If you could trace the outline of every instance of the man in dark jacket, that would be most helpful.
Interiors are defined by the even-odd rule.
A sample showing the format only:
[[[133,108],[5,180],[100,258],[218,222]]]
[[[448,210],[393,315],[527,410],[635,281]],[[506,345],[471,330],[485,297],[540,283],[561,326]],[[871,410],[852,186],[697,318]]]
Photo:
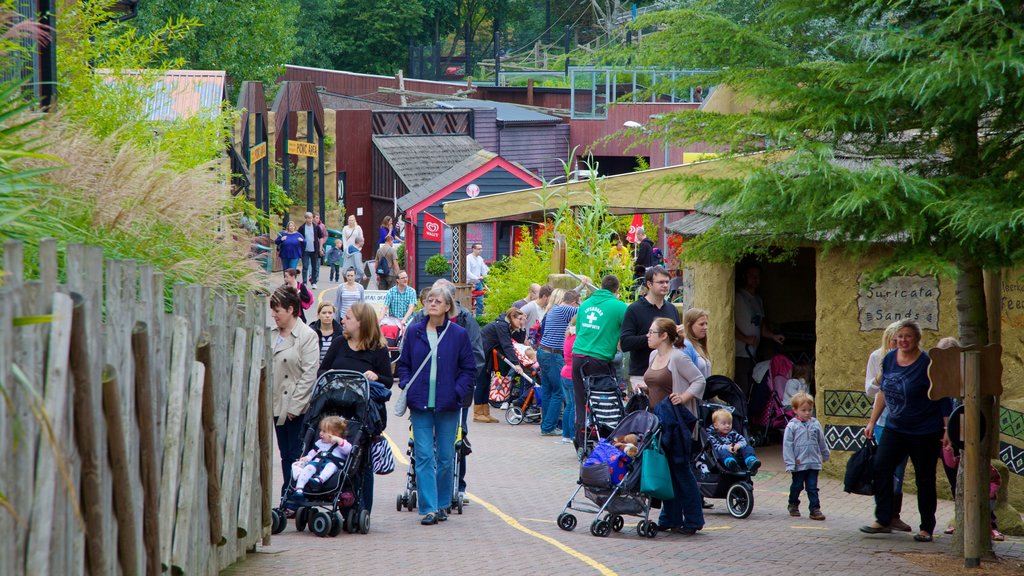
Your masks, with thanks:
[[[704,521],[701,494],[690,464],[690,457],[692,438],[691,432],[697,420],[695,416],[682,405],[672,404],[671,399],[666,397],[654,408],[654,412],[661,422],[662,428],[661,444],[668,458],[673,487],[674,497],[671,501],[664,501],[658,523],[659,529],[691,536],[704,527]]]
[[[317,291],[317,283],[319,278],[320,258],[323,254],[323,235],[319,226],[314,223],[313,213],[306,211],[304,224],[297,229],[303,236],[302,273],[302,280],[305,285],[308,280],[312,289]]]
[[[632,392],[644,387],[643,376],[649,366],[651,350],[648,345],[647,334],[654,320],[658,318],[669,318],[676,324],[679,332],[680,319],[678,311],[672,303],[666,300],[670,278],[669,273],[662,266],[654,266],[646,271],[644,279],[648,294],[627,306],[621,329],[620,342],[621,351],[630,353],[628,374]]]
[[[636,238],[638,243],[637,250],[637,255],[634,266],[642,266],[646,269],[655,265],[654,256],[654,243],[647,237],[643,228],[636,229]]]

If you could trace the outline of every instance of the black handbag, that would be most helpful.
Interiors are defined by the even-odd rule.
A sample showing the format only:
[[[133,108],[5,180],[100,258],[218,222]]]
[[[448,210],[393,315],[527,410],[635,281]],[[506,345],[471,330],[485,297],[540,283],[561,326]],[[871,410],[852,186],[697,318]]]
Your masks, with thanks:
[[[868,440],[848,461],[844,478],[844,492],[869,496],[874,494],[873,480],[874,476],[874,460],[878,445],[872,440]]]

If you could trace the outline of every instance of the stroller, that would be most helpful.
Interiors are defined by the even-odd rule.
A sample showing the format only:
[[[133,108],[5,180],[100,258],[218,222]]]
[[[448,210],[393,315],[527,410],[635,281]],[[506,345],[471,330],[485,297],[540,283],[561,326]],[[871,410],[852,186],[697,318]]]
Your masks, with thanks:
[[[532,423],[539,423],[541,419],[542,393],[541,388],[536,381],[538,374],[536,361],[527,357],[523,351],[526,347],[518,343],[514,343],[519,363],[524,367],[524,372],[521,376],[513,373],[505,378],[511,378],[513,383],[508,398],[498,403],[498,408],[505,408],[505,421],[511,425],[517,425],[523,422]],[[510,369],[515,365],[503,356],[502,360]],[[496,404],[492,399],[491,404]],[[495,358],[497,362],[497,352]]]
[[[370,384],[362,374],[353,371],[333,370],[323,374],[317,381],[313,389],[311,402],[303,421],[304,436],[302,452],[306,454],[312,447],[316,439],[320,420],[329,415],[343,416],[348,422],[347,439],[353,447],[347,458],[333,475],[317,488],[305,491],[305,502],[296,509],[295,520],[296,530],[301,532],[308,526],[318,537],[337,536],[343,528],[350,533],[368,533],[370,525],[370,512],[360,507],[364,467],[370,465],[370,440],[377,415],[370,398]],[[278,534],[287,527],[285,509],[295,490],[295,481],[291,480],[283,492],[279,506],[272,510],[272,534]]]
[[[403,508],[412,511],[417,507],[418,498],[415,465],[414,439],[412,428],[410,423],[406,454],[409,461],[406,486],[404,492],[396,497],[396,511],[401,512]],[[459,456],[463,453],[469,454],[468,440],[464,440],[464,430],[461,424],[464,414],[460,413],[459,425],[456,430],[454,460],[452,468],[453,476],[453,492],[451,496],[450,508],[461,515],[464,507],[464,497],[459,491],[460,460]]]
[[[556,519],[558,527],[569,532],[577,526],[577,518],[569,510],[596,514],[590,528],[592,536],[607,537],[612,531],[619,532],[624,528],[623,514],[642,518],[636,528],[638,536],[652,538],[656,536],[658,531],[657,523],[649,519],[652,499],[639,491],[644,450],[654,442],[659,441],[661,428],[659,420],[653,413],[641,410],[627,415],[610,434],[617,437],[635,433],[638,437],[637,454],[627,465],[626,472],[618,484],[612,483],[608,466],[587,466],[582,464],[577,487]],[[576,499],[582,490],[587,501]]]
[[[692,460],[693,472],[703,497],[714,499],[725,498],[729,514],[738,519],[746,518],[751,514],[754,505],[753,486],[750,472],[745,470],[734,472],[727,471],[716,459],[707,433],[707,427],[711,421],[711,416],[716,410],[725,409],[733,414],[733,429],[746,436],[746,423],[744,417],[732,405],[702,402],[698,409],[698,433],[695,437],[695,447]]]
[[[578,446],[578,456],[581,462],[588,456],[597,442],[604,438],[609,438],[612,431],[618,427],[626,415],[625,406],[624,391],[614,374],[598,374],[583,377],[586,401],[585,406],[586,414],[583,433],[583,446]]]
[[[382,334],[386,340],[390,360],[392,364],[396,363],[399,357],[401,348],[401,342],[404,331],[401,319],[393,316],[385,316],[380,321],[380,329]]]
[[[759,376],[753,387],[750,413],[752,423],[757,427],[752,436],[752,446],[767,446],[770,442],[770,434],[772,430],[783,431],[793,415],[792,410],[787,408],[782,401],[785,394],[786,382],[792,377],[793,363],[786,355],[777,354],[768,361],[762,362],[755,366],[754,375]]]

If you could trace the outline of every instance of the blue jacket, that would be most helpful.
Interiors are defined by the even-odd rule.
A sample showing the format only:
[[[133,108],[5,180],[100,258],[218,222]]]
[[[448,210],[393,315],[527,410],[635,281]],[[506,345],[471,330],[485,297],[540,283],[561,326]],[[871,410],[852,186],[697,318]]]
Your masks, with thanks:
[[[666,455],[674,466],[689,466],[692,443],[692,431],[698,419],[684,406],[672,404],[667,396],[654,407],[654,414],[659,418],[662,428],[661,443]]]
[[[466,330],[446,318],[441,330],[444,335],[438,346],[438,363],[435,390],[435,411],[455,411],[461,408],[465,399],[471,396],[476,370],[473,348]],[[427,322],[423,320],[408,327],[397,368],[400,388],[411,386],[407,393],[407,405],[413,409],[426,410],[429,396],[430,361],[428,359],[414,382],[409,381],[430,354],[430,347],[426,332]]]
[[[279,248],[279,257],[283,259],[296,259],[302,257],[304,240],[302,234],[298,232],[293,233],[281,232],[275,241]]]

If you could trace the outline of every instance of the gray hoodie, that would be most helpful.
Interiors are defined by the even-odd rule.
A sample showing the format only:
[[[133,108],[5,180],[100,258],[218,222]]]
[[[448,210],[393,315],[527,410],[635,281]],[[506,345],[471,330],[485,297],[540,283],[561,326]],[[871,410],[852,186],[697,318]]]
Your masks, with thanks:
[[[823,462],[829,460],[830,452],[821,427],[817,419],[812,417],[806,422],[802,422],[797,418],[791,419],[785,430],[783,444],[783,459],[788,472],[808,470],[821,470]]]

